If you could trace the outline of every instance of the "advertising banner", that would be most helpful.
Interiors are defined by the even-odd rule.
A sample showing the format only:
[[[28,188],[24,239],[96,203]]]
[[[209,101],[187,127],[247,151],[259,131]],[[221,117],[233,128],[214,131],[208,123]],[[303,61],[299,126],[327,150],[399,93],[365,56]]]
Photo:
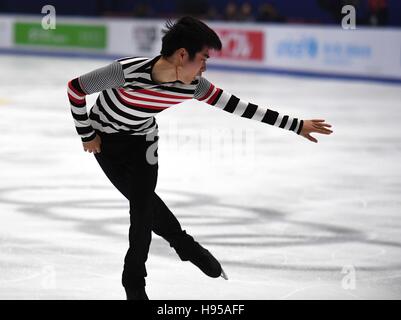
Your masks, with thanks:
[[[108,53],[116,55],[123,55],[128,56],[132,55],[143,56],[153,56],[159,54],[161,47],[161,41],[163,24],[160,20],[154,21],[149,20],[143,21],[133,20],[124,21],[112,20],[108,22],[109,37],[108,50],[107,48]]]
[[[247,29],[223,28],[219,27],[214,29],[219,36],[222,42],[222,50],[213,54],[214,58],[233,61],[237,60],[242,61],[249,61],[263,63],[264,59],[264,34],[263,30],[251,29],[252,30]]]
[[[6,18],[8,17],[1,18],[0,16],[0,48],[11,48],[13,44],[11,35],[12,35],[11,29],[12,27],[12,22],[13,22],[12,18]]]
[[[348,75],[401,77],[401,32],[397,30],[369,29],[344,30],[340,28],[330,27],[306,27],[272,26],[266,28],[266,36],[268,40],[266,46],[267,55],[265,63],[267,67],[293,70],[330,73]]]
[[[353,30],[345,30],[338,26],[314,26],[242,23],[206,22],[219,35],[223,46],[221,52],[211,51],[210,66],[218,66],[278,71],[341,76],[371,77],[401,80],[401,30],[382,28],[357,28]],[[28,17],[0,15],[0,48],[18,50],[34,49],[36,51],[56,49],[60,52],[88,53],[117,57],[128,56],[142,56],[151,57],[159,54],[165,21],[160,19],[86,18],[76,18],[58,17],[56,29],[45,30],[41,25],[42,16]]]
[[[13,28],[14,42],[17,45],[23,45],[49,47],[65,47],[72,48],[95,49],[105,49],[107,44],[107,29],[105,25],[94,25],[65,23],[58,23],[56,29],[43,29],[41,24],[38,22],[24,22],[16,21]]]

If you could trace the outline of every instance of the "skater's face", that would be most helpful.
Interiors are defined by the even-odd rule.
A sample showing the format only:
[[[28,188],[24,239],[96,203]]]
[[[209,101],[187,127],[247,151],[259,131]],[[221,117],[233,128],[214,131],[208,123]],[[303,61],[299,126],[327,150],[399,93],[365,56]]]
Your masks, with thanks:
[[[182,76],[185,83],[189,83],[193,81],[196,76],[201,76],[203,72],[205,72],[207,67],[206,66],[206,62],[209,57],[209,48],[205,47],[201,52],[197,52],[193,60],[190,60],[188,54],[184,48],[181,55],[182,63]]]

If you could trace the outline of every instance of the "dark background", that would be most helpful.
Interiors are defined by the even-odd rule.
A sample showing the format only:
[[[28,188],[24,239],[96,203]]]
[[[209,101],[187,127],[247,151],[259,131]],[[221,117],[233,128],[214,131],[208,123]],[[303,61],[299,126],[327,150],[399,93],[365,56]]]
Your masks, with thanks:
[[[170,1],[156,0],[139,0],[135,1],[129,0],[52,0],[0,0],[0,13],[41,14],[41,8],[47,4],[55,5],[57,15],[90,16],[137,17],[150,18],[173,18],[185,14],[190,14],[207,20],[288,23],[323,24],[338,24],[341,20],[341,6],[348,4],[354,5],[357,13],[357,24],[361,25],[384,26],[401,26],[401,0],[304,0],[300,1],[286,0],[272,0],[268,1],[256,0],[242,1],[226,0],[220,1],[214,0],[174,0]]]

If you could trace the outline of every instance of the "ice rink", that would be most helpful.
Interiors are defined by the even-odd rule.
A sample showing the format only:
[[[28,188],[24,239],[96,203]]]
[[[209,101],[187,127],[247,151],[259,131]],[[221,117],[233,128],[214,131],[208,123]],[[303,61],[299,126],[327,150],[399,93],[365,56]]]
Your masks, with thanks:
[[[182,262],[165,241],[154,234],[148,261],[147,293],[151,299],[401,299],[401,85],[216,71],[208,71],[203,75],[216,85],[246,100],[301,119],[324,119],[334,127],[331,136],[313,134],[320,142],[316,144],[291,132],[233,115],[197,101],[190,101],[156,115],[159,126],[159,175],[157,192],[179,219],[183,227],[221,261],[230,280],[208,278],[189,262]],[[108,181],[92,155],[84,152],[70,113],[66,90],[67,80],[109,63],[105,60],[77,59],[0,55],[0,299],[125,299],[121,278],[123,259],[128,245],[129,209],[127,201]],[[88,106],[95,101],[96,94],[87,98]]]

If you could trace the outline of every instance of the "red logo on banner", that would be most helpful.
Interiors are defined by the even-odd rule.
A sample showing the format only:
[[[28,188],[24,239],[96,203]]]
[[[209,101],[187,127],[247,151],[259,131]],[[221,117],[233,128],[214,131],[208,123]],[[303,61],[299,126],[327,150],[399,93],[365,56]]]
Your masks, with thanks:
[[[212,55],[215,57],[220,58],[250,61],[248,60],[260,61],[264,59],[264,35],[262,31],[237,30],[233,29],[214,29],[219,36],[222,42],[222,50],[219,52],[214,50]]]

